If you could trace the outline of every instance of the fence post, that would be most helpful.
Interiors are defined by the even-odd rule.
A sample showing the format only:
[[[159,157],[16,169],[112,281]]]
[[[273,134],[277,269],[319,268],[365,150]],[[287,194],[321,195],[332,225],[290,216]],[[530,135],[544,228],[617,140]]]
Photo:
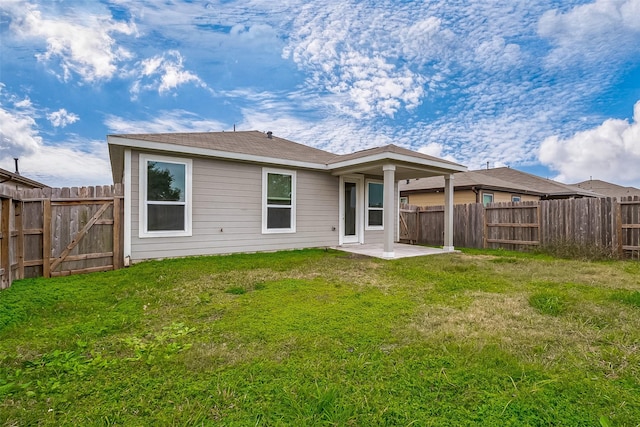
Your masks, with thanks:
[[[17,237],[16,247],[17,255],[18,269],[16,275],[16,279],[24,279],[24,259],[25,255],[24,240],[23,204],[24,205],[22,201],[14,200],[14,218]]]
[[[50,265],[51,259],[51,220],[52,222],[51,213],[51,198],[43,199],[43,254],[42,258],[43,264],[43,277],[47,278],[51,277]]]
[[[482,203],[482,211],[481,209],[482,214],[483,224],[482,239],[483,243],[482,245],[483,249],[489,248],[488,247],[488,241],[487,243],[488,236],[487,215],[486,207]]]
[[[10,221],[10,215],[12,198],[1,198],[1,207],[0,224],[1,222],[0,232],[2,239],[0,242],[0,271],[3,278],[2,283],[0,283],[0,288],[4,289],[10,286],[12,281],[11,272],[11,265],[10,242],[11,238]]]
[[[622,214],[622,208],[621,203],[616,200],[618,199],[613,199],[614,225],[614,229],[615,231],[612,237],[614,240],[613,244],[617,253],[619,258],[622,258],[624,254],[623,247],[623,241]]]
[[[538,239],[539,245],[538,243],[538,248],[540,248],[544,246],[543,239],[542,226],[543,226],[542,222],[541,213],[542,209],[541,208],[541,202],[542,201],[538,200],[536,206],[536,211],[538,226]]]
[[[121,209],[121,201],[120,196],[114,195],[113,200],[113,230],[112,228],[113,236],[113,269],[116,270],[121,268],[122,263],[121,238],[120,240],[121,224],[121,217],[120,213]]]

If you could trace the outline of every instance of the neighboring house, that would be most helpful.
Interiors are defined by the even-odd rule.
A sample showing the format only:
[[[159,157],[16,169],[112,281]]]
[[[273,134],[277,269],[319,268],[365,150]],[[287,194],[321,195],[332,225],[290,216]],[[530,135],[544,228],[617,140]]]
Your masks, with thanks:
[[[510,168],[495,168],[457,173],[453,175],[454,195],[454,204],[479,203],[487,203],[532,201],[565,198],[588,197],[599,197],[595,193],[523,172]],[[443,193],[444,181],[441,177],[431,177],[431,178],[412,180],[401,182],[399,187],[401,202],[418,206],[438,206],[444,203]]]
[[[126,261],[182,256],[334,246],[353,243],[383,243],[385,257],[392,258],[398,223],[398,180],[441,175],[449,176],[466,168],[458,164],[391,145],[344,155],[338,155],[273,136],[271,132],[245,131],[238,132],[109,135],[108,140],[114,183],[123,183],[125,192],[124,253]],[[453,250],[452,202],[447,217],[451,222],[443,247]],[[449,181],[449,195],[454,193]]]
[[[16,189],[25,189],[44,188],[48,188],[48,186],[44,184],[34,180],[27,178],[23,176],[18,173],[13,172],[0,168],[0,185],[9,186]]]
[[[633,187],[626,187],[600,180],[589,180],[571,185],[581,189],[594,192],[602,195],[605,197],[617,198],[619,200],[624,197],[640,196],[640,189]]]

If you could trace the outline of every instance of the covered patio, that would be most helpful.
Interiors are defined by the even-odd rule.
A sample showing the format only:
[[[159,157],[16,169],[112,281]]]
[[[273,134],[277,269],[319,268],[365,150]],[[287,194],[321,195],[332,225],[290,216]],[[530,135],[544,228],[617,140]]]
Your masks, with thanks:
[[[452,162],[392,145],[388,145],[346,155],[336,156],[335,160],[327,162],[332,174],[340,178],[339,199],[340,220],[339,225],[339,249],[387,259],[453,251],[453,211],[454,173],[468,170],[465,166]],[[399,202],[398,181],[443,175],[445,182],[444,194],[445,202],[444,211],[445,223],[442,249],[418,247],[410,250],[411,245],[400,245],[395,243],[399,235]],[[369,190],[377,186],[375,194]]]

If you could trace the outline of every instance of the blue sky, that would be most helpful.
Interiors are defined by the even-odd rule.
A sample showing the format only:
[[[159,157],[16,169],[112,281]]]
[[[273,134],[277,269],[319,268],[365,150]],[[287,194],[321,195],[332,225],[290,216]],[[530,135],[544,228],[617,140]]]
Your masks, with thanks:
[[[276,135],[339,154],[391,143],[463,163],[470,168],[509,166],[569,183],[595,178],[640,188],[640,0],[552,1],[517,0],[491,1],[356,1],[260,0],[180,1],[176,0],[50,1],[34,2],[3,0],[0,4],[0,167],[13,170],[13,157],[19,157],[22,174],[54,186],[111,184],[106,135],[116,133],[216,131],[247,130],[273,131]]]

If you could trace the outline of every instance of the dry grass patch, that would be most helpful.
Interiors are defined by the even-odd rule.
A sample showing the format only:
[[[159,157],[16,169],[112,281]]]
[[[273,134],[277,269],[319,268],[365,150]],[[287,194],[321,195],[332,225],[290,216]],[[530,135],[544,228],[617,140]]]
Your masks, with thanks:
[[[467,307],[423,306],[418,315],[411,321],[410,326],[427,339],[436,341],[441,339],[465,342],[480,348],[496,344],[501,348],[529,362],[537,362],[547,366],[566,362],[576,354],[589,355],[595,350],[594,343],[602,338],[603,332],[565,316],[560,317],[541,314],[529,304],[527,293],[505,294],[474,292],[467,295],[473,300]]]

